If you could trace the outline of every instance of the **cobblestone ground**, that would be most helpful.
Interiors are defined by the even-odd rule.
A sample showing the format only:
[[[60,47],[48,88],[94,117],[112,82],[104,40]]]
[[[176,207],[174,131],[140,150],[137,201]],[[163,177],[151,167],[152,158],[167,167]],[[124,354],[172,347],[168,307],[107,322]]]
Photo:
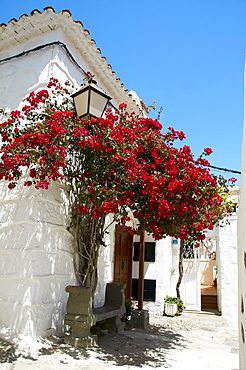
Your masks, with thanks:
[[[150,318],[150,326],[148,330],[126,330],[119,334],[110,334],[105,337],[100,338],[98,347],[87,350],[78,349],[63,344],[62,339],[45,340],[33,343],[20,342],[14,345],[3,341],[0,342],[0,369],[7,370],[26,370],[30,368],[34,370],[64,369],[69,370],[78,369],[85,370],[105,369],[109,370],[119,368],[123,370],[147,369],[200,370],[212,369],[217,370],[238,370],[238,348],[237,331],[234,325],[229,325],[223,317],[214,315],[204,314],[184,313],[180,316],[171,318],[166,316]]]

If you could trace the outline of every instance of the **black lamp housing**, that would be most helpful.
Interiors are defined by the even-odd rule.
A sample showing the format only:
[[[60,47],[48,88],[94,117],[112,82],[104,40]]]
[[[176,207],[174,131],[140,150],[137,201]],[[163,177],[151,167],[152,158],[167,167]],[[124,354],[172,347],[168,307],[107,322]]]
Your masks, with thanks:
[[[108,103],[112,98],[106,94],[97,86],[95,81],[90,82],[90,83],[71,95],[73,99],[76,112],[76,115],[81,118],[88,119],[102,117]]]

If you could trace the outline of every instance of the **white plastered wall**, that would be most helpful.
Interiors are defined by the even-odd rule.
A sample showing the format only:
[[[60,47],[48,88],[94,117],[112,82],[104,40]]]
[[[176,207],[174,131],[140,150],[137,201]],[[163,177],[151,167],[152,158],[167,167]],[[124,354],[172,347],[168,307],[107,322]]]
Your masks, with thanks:
[[[219,277],[218,288],[218,301],[219,309],[224,317],[233,325],[237,327],[238,319],[238,310],[237,306],[238,298],[238,274],[237,251],[237,214],[233,213],[228,219],[229,223],[225,227],[221,227],[217,228],[218,238],[217,263],[218,273]]]
[[[164,239],[156,241],[155,254],[155,262],[144,262],[144,279],[152,280],[156,280],[156,298],[154,302],[149,301],[144,301],[144,309],[148,310],[151,315],[162,315],[164,307],[164,297],[168,294],[170,294],[171,272],[170,266],[172,265],[172,259],[171,238],[167,237]],[[138,279],[139,273],[139,262],[134,261],[133,264],[132,278]],[[146,235],[145,242],[154,242],[153,238],[149,235]],[[139,241],[138,237],[135,237],[134,241]]]
[[[246,92],[246,71],[245,69],[244,82],[244,131],[242,145],[242,165],[241,188],[241,192],[239,209],[238,214],[238,293],[239,301],[238,309],[239,315],[238,314],[239,327],[239,348],[240,366],[240,370],[246,370],[246,225],[246,170],[245,172],[246,166]]]
[[[77,283],[74,273],[72,247],[73,239],[70,233],[66,230],[67,224],[65,209],[66,192],[59,186],[54,183],[49,191],[30,189],[19,184],[17,188],[9,190],[3,180],[0,184],[0,299],[0,332],[2,337],[12,340],[19,334],[23,334],[33,337],[47,336],[53,333],[61,333],[67,298],[64,286]]]
[[[3,180],[1,184],[0,211],[0,335],[7,339],[12,339],[19,334],[29,335],[33,337],[44,337],[54,333],[61,333],[67,300],[66,285],[78,284],[74,273],[72,239],[71,235],[67,230],[67,221],[65,207],[66,193],[62,188],[54,184],[49,190],[40,190],[19,186],[11,191],[7,189],[7,185]],[[52,46],[0,64],[0,107],[6,109],[17,109],[23,98],[30,92],[41,88],[45,88],[51,76],[57,78],[62,83],[69,79],[75,86],[79,86],[83,80],[83,73],[72,64],[65,52],[58,46]],[[105,283],[112,279],[112,267],[108,261],[113,259],[110,248],[101,250],[99,271],[100,271],[98,288],[96,294],[95,301],[96,305],[103,301]],[[23,50],[27,50],[34,46],[44,44],[59,39],[68,42],[58,30],[53,34],[53,38],[46,39],[47,35],[27,42],[8,51],[8,55],[0,54],[0,58],[16,54]],[[80,56],[76,55],[77,59],[85,70],[89,69]],[[111,235],[105,243],[112,245]],[[74,50],[71,44],[70,50]]]
[[[94,294],[94,307],[99,307],[104,304],[105,296],[105,289],[107,282],[113,281],[114,267],[114,256],[115,234],[115,223],[112,223],[108,229],[107,228],[108,233],[104,237],[105,246],[101,246],[99,253],[98,266],[98,281],[96,290]],[[111,223],[111,215],[106,216],[106,226]]]

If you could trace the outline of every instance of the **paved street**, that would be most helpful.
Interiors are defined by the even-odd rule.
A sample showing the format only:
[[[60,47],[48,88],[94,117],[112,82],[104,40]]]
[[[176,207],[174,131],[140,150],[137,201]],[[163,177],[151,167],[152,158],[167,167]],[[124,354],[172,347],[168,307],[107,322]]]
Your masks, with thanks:
[[[0,369],[9,370],[26,370],[30,368],[34,370],[75,369],[86,370],[105,369],[109,370],[119,368],[123,370],[149,369],[200,370],[210,369],[217,370],[238,370],[238,345],[236,328],[228,325],[223,317],[209,314],[185,313],[180,316],[172,318],[168,317],[151,318],[149,330],[127,330],[119,334],[111,334],[99,339],[99,347],[88,350],[75,349],[71,347],[45,340],[41,343],[32,345],[32,349],[25,349],[2,342],[0,352]]]

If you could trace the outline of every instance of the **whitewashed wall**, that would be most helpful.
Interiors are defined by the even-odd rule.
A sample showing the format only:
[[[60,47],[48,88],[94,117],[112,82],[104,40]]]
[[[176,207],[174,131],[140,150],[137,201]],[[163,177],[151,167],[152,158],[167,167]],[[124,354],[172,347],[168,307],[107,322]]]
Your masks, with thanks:
[[[233,215],[228,218],[229,222],[225,227],[221,227],[217,228],[218,234],[218,238],[217,265],[219,278],[218,287],[218,300],[219,308],[223,316],[229,321],[233,324],[237,326],[238,320],[238,274],[237,251],[237,220],[238,216],[235,212]]]
[[[238,318],[239,340],[239,350],[240,366],[240,370],[246,370],[246,226],[245,228],[246,220],[246,174],[243,169],[242,176],[242,181],[241,196],[239,210],[238,233],[238,299]],[[246,140],[244,136],[243,145],[243,156],[242,169],[246,168]]]
[[[0,310],[0,328],[1,336],[7,339],[13,339],[18,333],[34,337],[45,336],[61,332],[67,297],[65,290],[65,285],[77,283],[74,274],[72,247],[73,239],[66,229],[67,225],[64,208],[66,195],[61,187],[54,184],[49,191],[41,190],[36,190],[19,185],[16,189],[8,190],[6,182],[1,181],[0,186]]]
[[[213,281],[215,277],[214,268],[216,268],[217,262],[216,264],[216,260],[209,260],[201,259],[200,262],[201,283],[203,285],[213,285]]]
[[[10,339],[19,334],[31,335],[32,337],[47,336],[55,332],[61,332],[66,305],[67,295],[64,288],[70,284],[77,284],[74,272],[72,248],[72,236],[66,231],[67,223],[64,204],[65,193],[61,188],[54,186],[48,190],[38,190],[20,186],[16,189],[11,191],[7,190],[6,183],[1,182],[0,211],[0,335],[5,338]],[[71,62],[64,51],[58,46],[52,46],[13,60],[0,64],[0,107],[6,109],[17,109],[23,97],[32,91],[45,87],[51,76],[57,78],[62,82],[69,80],[74,84],[78,86],[82,83],[84,76]],[[0,54],[0,58],[13,55],[36,46],[59,39],[65,42],[74,53],[79,63],[86,70],[90,70],[59,30],[46,39],[47,35],[33,39]],[[99,277],[99,284],[95,300],[98,305],[102,301],[104,294],[104,286],[108,280],[112,279],[112,267],[108,266],[113,257],[109,256],[110,250],[104,250],[105,254],[101,253],[100,266],[106,268],[104,275]]]
[[[39,45],[43,45],[59,40],[65,44],[79,65],[83,69],[80,69],[73,64],[63,48],[57,45],[52,45],[38,51],[29,53],[22,57],[15,58],[0,64],[0,108],[5,108],[16,109],[25,95],[40,88],[45,88],[51,76],[57,78],[62,83],[68,80],[73,83],[75,87],[79,87],[83,82],[84,76],[83,71],[93,71],[93,67],[88,66],[76,49],[69,41],[60,29],[58,29],[49,34],[33,38],[20,45],[20,44],[5,51],[0,51],[0,59],[15,55],[25,50],[29,50]],[[100,76],[96,76],[98,86],[105,90],[104,84],[100,81]],[[112,103],[117,106],[113,96]]]
[[[239,303],[238,308],[239,316],[239,348],[240,366],[240,370],[246,370],[246,67],[245,65],[244,82],[244,130],[242,144],[242,165],[241,169],[242,173],[241,180],[241,192],[239,209],[238,214],[238,287]]]
[[[112,223],[107,231],[110,232],[104,237],[105,246],[101,246],[99,254],[98,267],[98,281],[96,290],[94,294],[94,306],[98,307],[103,306],[105,298],[105,290],[107,282],[113,281],[114,273],[114,256],[115,234],[115,225],[116,224]],[[106,225],[111,222],[111,218],[109,214],[106,219]]]
[[[155,302],[151,302],[144,301],[144,309],[148,310],[151,315],[163,315],[164,301],[165,296],[170,294],[171,272],[172,259],[171,238],[167,236],[166,238],[158,241],[156,241],[155,258],[155,262],[144,262],[144,279],[156,280],[156,298]],[[139,275],[139,262],[133,262],[133,267],[132,278],[138,279]],[[146,242],[154,242],[153,238],[149,235],[146,235]],[[139,241],[138,237],[135,237],[134,241]]]

